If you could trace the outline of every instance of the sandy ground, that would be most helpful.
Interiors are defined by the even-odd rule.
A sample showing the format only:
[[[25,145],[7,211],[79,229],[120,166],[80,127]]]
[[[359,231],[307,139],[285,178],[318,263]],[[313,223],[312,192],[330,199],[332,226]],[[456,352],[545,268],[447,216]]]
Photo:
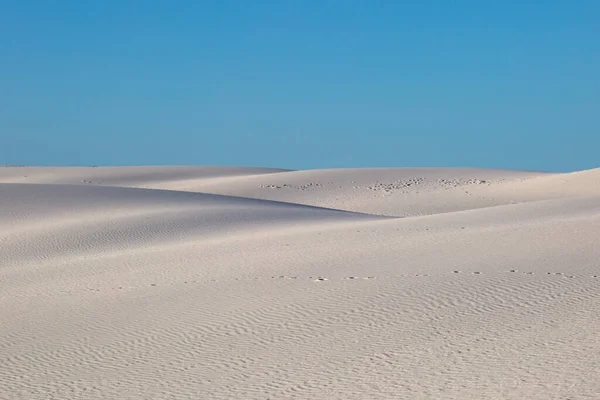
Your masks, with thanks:
[[[360,399],[600,399],[600,169],[563,174],[497,170],[424,168],[312,170],[300,171],[234,167],[102,167],[92,168],[4,167],[0,169],[0,399]]]

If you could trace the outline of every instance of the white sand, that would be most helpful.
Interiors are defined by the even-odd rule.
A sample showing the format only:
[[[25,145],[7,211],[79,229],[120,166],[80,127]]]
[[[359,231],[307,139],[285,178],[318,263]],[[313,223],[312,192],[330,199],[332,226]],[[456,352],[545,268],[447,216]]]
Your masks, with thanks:
[[[197,167],[136,167],[86,168],[0,167],[0,399],[599,399],[600,392],[600,169],[564,174],[468,169],[364,169],[293,171],[251,168]]]

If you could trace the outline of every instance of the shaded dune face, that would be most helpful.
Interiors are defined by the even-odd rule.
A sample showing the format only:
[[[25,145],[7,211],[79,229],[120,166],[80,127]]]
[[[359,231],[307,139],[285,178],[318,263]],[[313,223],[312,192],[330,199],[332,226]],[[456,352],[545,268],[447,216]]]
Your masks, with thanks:
[[[172,399],[194,398],[217,399],[478,399],[483,398],[530,399],[595,398],[600,391],[597,377],[600,349],[596,336],[600,321],[596,311],[600,300],[600,169],[563,174],[479,169],[414,168],[311,170],[304,171],[235,167],[3,167],[0,176],[0,399]]]

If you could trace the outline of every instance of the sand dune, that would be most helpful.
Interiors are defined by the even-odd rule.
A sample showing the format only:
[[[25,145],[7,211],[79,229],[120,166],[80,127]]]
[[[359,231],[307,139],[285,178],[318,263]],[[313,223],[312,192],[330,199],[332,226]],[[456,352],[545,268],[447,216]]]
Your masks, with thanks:
[[[600,296],[600,169],[562,174],[501,170],[422,168],[313,170],[299,171],[235,167],[3,167],[0,176],[0,399],[591,399],[600,396],[600,344],[598,340]]]

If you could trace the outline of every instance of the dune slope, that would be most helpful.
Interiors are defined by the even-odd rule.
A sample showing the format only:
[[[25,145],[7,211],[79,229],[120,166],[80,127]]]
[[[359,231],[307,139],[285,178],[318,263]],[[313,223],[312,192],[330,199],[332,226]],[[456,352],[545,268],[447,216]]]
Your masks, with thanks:
[[[597,398],[600,391],[600,344],[598,340],[600,296],[600,170],[561,174],[493,170],[425,168],[292,171],[235,167],[135,167],[85,168],[7,167],[0,170],[0,399],[480,399],[484,398],[535,399]]]

